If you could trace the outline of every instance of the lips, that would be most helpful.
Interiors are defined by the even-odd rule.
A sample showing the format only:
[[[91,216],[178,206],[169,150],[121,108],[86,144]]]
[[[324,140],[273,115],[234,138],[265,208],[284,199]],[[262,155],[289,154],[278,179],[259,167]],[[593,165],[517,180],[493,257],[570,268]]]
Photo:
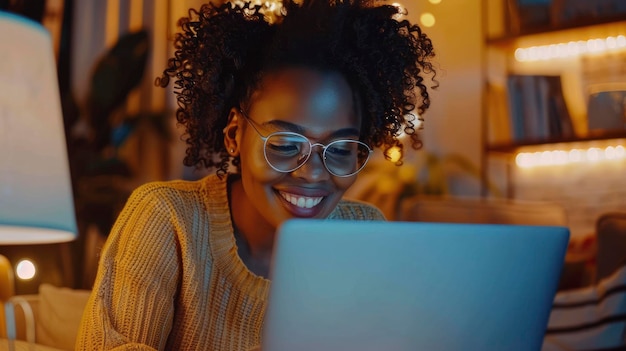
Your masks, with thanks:
[[[280,196],[286,201],[295,206],[302,209],[310,209],[316,206],[322,201],[324,197],[312,197],[300,195],[279,191]]]

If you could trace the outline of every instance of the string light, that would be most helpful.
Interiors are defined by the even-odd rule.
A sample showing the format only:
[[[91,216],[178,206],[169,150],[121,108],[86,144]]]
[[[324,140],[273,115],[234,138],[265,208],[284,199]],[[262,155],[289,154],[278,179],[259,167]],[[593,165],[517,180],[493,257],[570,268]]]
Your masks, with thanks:
[[[398,8],[398,14],[394,15],[393,18],[397,20],[401,20],[402,18],[403,17],[407,15],[407,10],[401,3],[395,2],[391,4],[391,5],[397,8]]]
[[[526,48],[517,48],[515,51],[515,59],[519,62],[524,62],[541,61],[557,59],[571,58],[586,54],[600,54],[608,51],[619,50],[626,48],[626,36],[622,35],[612,36],[604,38],[599,38],[561,43],[539,46],[534,46]]]
[[[516,155],[515,161],[517,166],[521,168],[529,168],[551,166],[579,163],[593,163],[605,161],[619,161],[626,160],[626,148],[621,145],[613,145],[602,148],[598,147],[592,147],[584,149],[578,148],[567,150],[558,150],[531,152],[521,152]]]
[[[425,27],[432,27],[435,25],[436,19],[435,21],[435,17],[432,13],[426,12],[427,13],[423,13],[420,17],[420,23]]]
[[[259,12],[265,15],[272,22],[276,20],[280,16],[281,10],[283,6],[282,4],[282,0],[250,0],[246,1],[240,0],[231,0],[232,3],[238,6],[244,6],[245,2],[249,2],[253,5],[257,6],[261,6],[260,10]]]
[[[385,151],[384,155],[386,159],[394,163],[400,161],[403,155],[402,154],[402,150],[399,146],[394,146]]]

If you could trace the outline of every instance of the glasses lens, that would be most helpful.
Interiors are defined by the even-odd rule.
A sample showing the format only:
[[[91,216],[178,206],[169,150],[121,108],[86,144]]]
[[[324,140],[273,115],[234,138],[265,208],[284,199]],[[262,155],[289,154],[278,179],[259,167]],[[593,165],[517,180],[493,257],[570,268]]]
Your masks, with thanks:
[[[370,154],[370,148],[365,144],[355,140],[338,140],[331,143],[326,147],[325,154],[325,162],[326,166],[330,172],[338,176],[347,176],[358,172],[368,161]]]
[[[310,152],[310,142],[304,137],[294,133],[274,133],[268,137],[265,143],[265,156],[269,164],[276,169],[283,172],[289,172],[299,167],[302,163],[306,161]]]

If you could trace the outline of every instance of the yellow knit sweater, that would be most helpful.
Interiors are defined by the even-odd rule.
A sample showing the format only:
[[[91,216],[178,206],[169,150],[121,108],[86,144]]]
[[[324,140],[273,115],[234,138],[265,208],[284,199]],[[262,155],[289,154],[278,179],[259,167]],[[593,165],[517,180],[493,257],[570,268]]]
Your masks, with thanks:
[[[237,254],[229,207],[226,180],[212,175],[198,181],[153,182],[142,186],[133,192],[112,230],[103,249],[94,288],[84,313],[75,350],[247,350],[259,345],[270,282],[248,270]],[[384,217],[376,208],[357,202],[341,201],[329,218],[363,220],[380,220]]]

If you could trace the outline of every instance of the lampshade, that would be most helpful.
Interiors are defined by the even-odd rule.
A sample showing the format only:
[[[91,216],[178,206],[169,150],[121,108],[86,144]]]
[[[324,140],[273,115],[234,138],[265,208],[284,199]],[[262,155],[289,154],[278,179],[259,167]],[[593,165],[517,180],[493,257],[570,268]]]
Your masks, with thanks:
[[[51,35],[41,24],[20,16],[0,11],[0,104],[0,245],[17,244],[50,243],[74,240],[77,230],[69,169],[55,59]]]

